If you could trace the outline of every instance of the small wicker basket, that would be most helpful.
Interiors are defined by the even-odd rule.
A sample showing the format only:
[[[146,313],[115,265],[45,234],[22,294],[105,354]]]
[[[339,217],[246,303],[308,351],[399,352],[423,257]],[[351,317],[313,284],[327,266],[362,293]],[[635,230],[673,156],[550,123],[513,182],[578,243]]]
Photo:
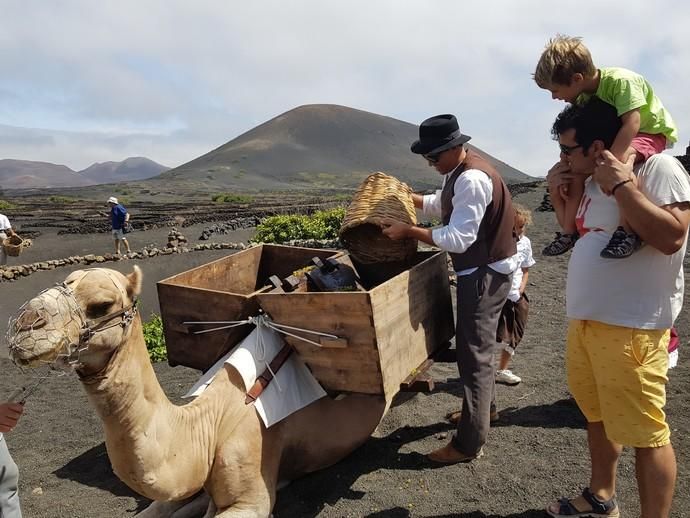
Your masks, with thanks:
[[[4,251],[6,255],[15,257],[20,255],[22,249],[23,239],[15,234],[3,240],[2,244]]]
[[[415,225],[417,221],[410,188],[406,184],[391,176],[378,172],[367,177],[357,190],[350,205],[347,210],[340,231],[340,239],[352,256],[361,263],[368,264],[380,262],[407,261],[415,255],[417,248],[417,241],[413,239],[391,240],[382,233],[381,220],[388,218]]]

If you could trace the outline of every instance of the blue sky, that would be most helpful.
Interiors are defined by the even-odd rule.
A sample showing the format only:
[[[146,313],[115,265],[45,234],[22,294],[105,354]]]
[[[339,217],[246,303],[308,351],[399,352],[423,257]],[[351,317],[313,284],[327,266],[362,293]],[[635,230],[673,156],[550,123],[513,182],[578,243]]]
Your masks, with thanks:
[[[461,126],[477,146],[529,174],[542,176],[557,159],[557,148],[548,135],[551,121],[564,105],[536,86],[530,76],[546,41],[558,32],[583,37],[598,66],[625,66],[645,75],[680,127],[680,140],[672,153],[683,154],[690,138],[690,3],[629,0],[625,3],[582,0],[575,2],[532,1],[374,0],[274,0],[247,2],[224,0],[148,0],[27,2],[23,0],[0,0],[0,158],[49,161],[81,170],[96,161],[121,160],[129,156],[145,156],[172,167],[199,156],[276,115],[303,104],[332,102],[416,123],[433,114],[450,112],[458,115]]]

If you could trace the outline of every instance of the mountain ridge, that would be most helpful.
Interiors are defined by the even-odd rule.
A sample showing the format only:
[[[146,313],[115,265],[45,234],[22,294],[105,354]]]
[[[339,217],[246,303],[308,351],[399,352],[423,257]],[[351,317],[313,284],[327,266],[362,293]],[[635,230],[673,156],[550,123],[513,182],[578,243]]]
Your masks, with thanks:
[[[409,146],[418,136],[418,127],[410,123],[386,116],[333,104],[311,104],[293,108],[253,128],[205,154],[166,172],[151,181],[177,182],[194,178],[202,185],[212,190],[225,187],[241,190],[257,188],[354,188],[368,175],[377,171],[383,171],[398,177],[413,186],[430,188],[439,184],[438,173],[420,157],[411,153]],[[493,164],[508,183],[530,182],[534,179],[474,146],[470,145]]]
[[[421,157],[410,152],[410,145],[418,136],[418,126],[395,118],[333,104],[308,104],[291,109],[256,126],[223,144],[183,164],[146,179],[127,176],[127,160],[148,160],[140,157],[118,162],[96,163],[77,173],[62,165],[61,173],[83,182],[73,189],[75,194],[100,196],[117,187],[111,186],[118,180],[118,188],[148,193],[165,193],[170,196],[233,191],[242,192],[298,190],[329,190],[354,189],[371,173],[381,171],[395,176],[417,190],[437,189],[440,184],[440,174]],[[536,180],[474,145],[468,144],[495,167],[507,183],[526,183]],[[36,186],[26,179],[19,188],[28,189]],[[7,189],[14,187],[4,182],[0,169],[0,186]],[[120,168],[117,179],[111,176]]]
[[[75,171],[64,165],[41,161],[37,161],[13,159],[0,159],[0,187],[7,189],[40,189],[82,187],[88,187],[103,184],[142,180],[158,175],[169,168],[144,157],[130,157],[118,162],[112,161],[93,164],[82,171]]]

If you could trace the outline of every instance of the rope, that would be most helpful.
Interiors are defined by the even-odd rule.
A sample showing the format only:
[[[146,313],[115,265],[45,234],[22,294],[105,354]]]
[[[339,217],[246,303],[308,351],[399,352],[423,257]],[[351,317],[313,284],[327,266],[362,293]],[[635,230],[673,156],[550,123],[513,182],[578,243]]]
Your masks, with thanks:
[[[272,329],[277,332],[311,344],[321,348],[323,346],[319,343],[289,332],[285,330],[287,329],[325,337],[336,340],[341,338],[336,335],[317,331],[273,322],[268,315],[262,314],[244,320],[228,321],[188,321],[182,322],[182,325],[215,325],[222,324],[221,326],[208,329],[193,331],[192,334],[201,334],[241,326],[239,325],[253,324],[257,326],[263,325]]]
[[[278,390],[282,392],[282,388],[277,378],[276,374],[271,368],[269,362],[266,357],[265,345],[262,333],[266,327],[276,332],[314,345],[318,347],[323,347],[319,343],[287,331],[287,329],[330,338],[336,340],[341,337],[331,334],[273,322],[268,315],[262,314],[250,317],[246,320],[228,321],[186,321],[181,323],[184,325],[216,325],[221,324],[221,326],[208,329],[193,331],[193,334],[200,334],[222,330],[248,324],[254,324],[257,328],[257,333],[256,356],[257,362],[263,363],[271,374],[278,387]]]
[[[259,316],[250,318],[257,327],[257,342],[256,351],[257,359],[260,363],[263,362],[266,368],[271,374],[278,388],[279,392],[283,391],[274,371],[272,370],[268,360],[266,358],[265,347],[263,337],[263,330],[267,327],[269,327],[265,316],[259,314]]]

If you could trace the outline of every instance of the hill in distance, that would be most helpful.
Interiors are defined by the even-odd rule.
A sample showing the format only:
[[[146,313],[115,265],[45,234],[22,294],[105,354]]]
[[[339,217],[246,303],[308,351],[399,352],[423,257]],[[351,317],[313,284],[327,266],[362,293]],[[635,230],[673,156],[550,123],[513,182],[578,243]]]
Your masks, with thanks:
[[[66,166],[44,162],[8,159],[0,159],[0,186],[4,189],[36,189],[82,187],[110,183],[116,183],[146,179],[155,176],[169,168],[142,157],[132,157],[120,162],[111,162],[97,163],[81,171],[75,171]]]
[[[154,177],[169,169],[169,168],[144,157],[131,157],[119,162],[110,161],[101,163],[96,163],[79,172],[80,175],[96,184],[114,183],[141,180]]]
[[[81,176],[76,172],[66,166],[43,162],[8,159],[1,159],[0,164],[0,187],[7,189],[23,189],[41,187],[68,187],[94,185],[92,181]]]
[[[418,156],[410,153],[410,145],[418,136],[418,126],[400,120],[338,105],[315,104],[298,107],[280,115],[250,130],[216,149],[144,183],[164,189],[229,190],[241,191],[262,190],[356,188],[366,176],[377,171],[388,172],[418,189],[437,188],[439,184],[439,174]],[[534,179],[479,149],[470,145],[494,165],[507,183],[524,183]]]

